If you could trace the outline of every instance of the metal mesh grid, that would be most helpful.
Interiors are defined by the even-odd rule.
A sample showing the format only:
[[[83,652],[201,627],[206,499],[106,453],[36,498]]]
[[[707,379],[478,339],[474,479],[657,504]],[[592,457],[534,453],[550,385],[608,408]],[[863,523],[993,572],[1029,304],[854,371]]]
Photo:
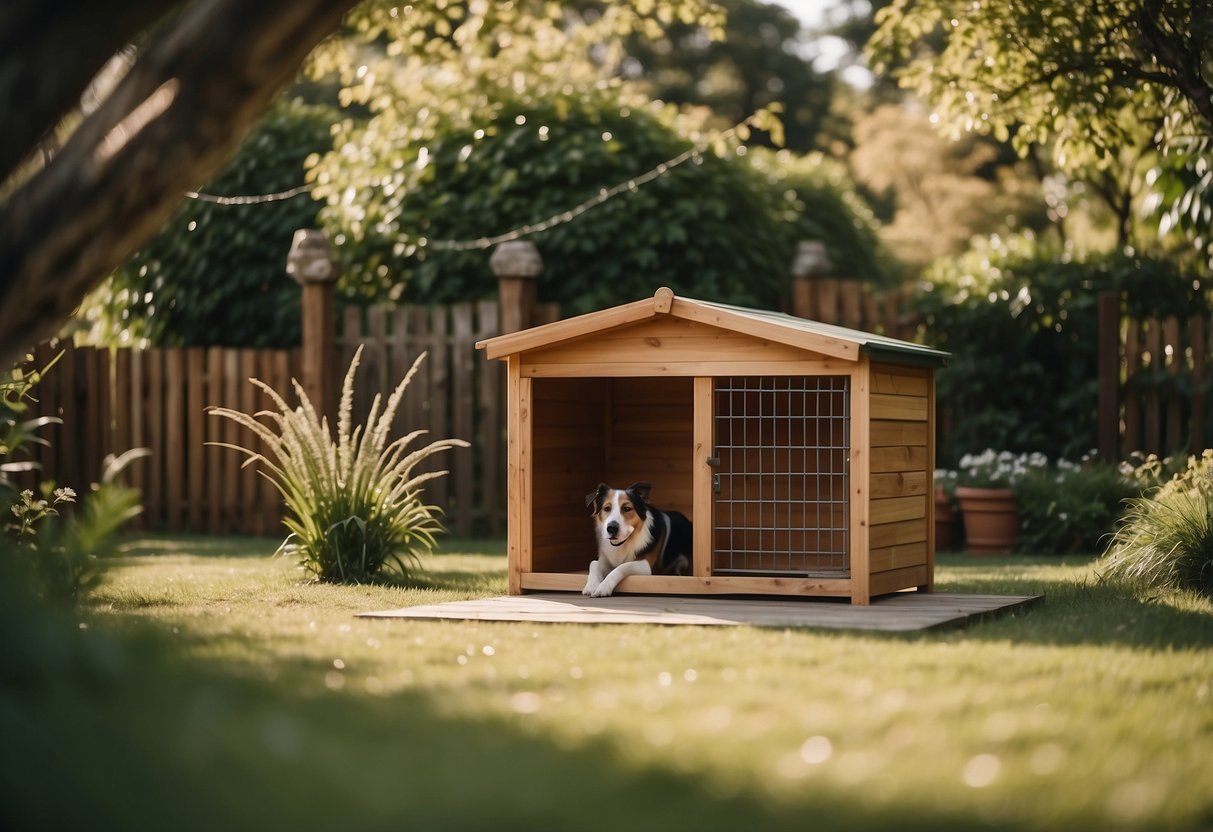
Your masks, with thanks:
[[[723,575],[839,576],[849,573],[849,518],[850,404],[848,376],[809,376],[805,377],[730,377],[716,379],[714,390],[716,461],[718,465],[714,482],[714,538],[713,573]]]

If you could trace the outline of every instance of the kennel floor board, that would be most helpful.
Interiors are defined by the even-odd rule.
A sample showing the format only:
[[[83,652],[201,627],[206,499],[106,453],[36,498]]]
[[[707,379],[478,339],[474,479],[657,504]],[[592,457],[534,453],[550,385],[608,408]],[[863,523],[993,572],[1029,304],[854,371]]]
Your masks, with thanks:
[[[532,622],[537,623],[741,625],[784,628],[789,627],[904,632],[967,624],[979,619],[1033,606],[1043,601],[1043,596],[1005,596],[947,593],[902,592],[875,599],[869,606],[856,606],[842,600],[826,599],[785,600],[621,595],[594,599],[573,593],[548,593],[497,597],[363,613],[358,617]]]

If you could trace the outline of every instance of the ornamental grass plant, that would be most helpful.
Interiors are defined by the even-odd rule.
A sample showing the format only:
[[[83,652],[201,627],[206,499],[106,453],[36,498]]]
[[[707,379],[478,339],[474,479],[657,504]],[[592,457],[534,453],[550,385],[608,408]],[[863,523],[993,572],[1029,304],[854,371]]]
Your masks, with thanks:
[[[376,579],[386,567],[406,579],[417,569],[418,555],[431,551],[442,529],[440,508],[423,502],[424,483],[446,474],[445,470],[416,473],[417,467],[438,452],[469,444],[461,439],[441,439],[410,449],[427,431],[415,430],[389,442],[392,424],[405,392],[427,354],[421,353],[381,409],[381,396],[375,395],[365,426],[352,424],[353,386],[362,350],[359,346],[344,377],[334,440],[326,418],[320,417],[298,381],[292,381],[300,404],[292,409],[272,387],[257,379],[249,380],[268,395],[278,409],[249,414],[223,407],[211,407],[209,413],[228,418],[247,428],[265,444],[266,453],[230,443],[215,443],[246,454],[245,465],[260,463],[260,473],[272,482],[285,500],[288,534],[278,552],[298,557],[300,565],[324,582],[360,583]]]
[[[1115,533],[1102,570],[1103,578],[1124,582],[1140,590],[1194,590],[1213,597],[1213,450],[1206,450],[1201,458],[1191,457],[1187,467],[1151,496],[1132,500]]]

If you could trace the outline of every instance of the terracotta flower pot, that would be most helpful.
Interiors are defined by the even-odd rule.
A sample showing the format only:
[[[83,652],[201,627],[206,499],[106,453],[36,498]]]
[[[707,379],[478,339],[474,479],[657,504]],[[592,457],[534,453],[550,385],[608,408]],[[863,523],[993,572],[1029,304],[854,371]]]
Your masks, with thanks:
[[[985,555],[1006,554],[1013,551],[1019,531],[1019,521],[1017,505],[1014,493],[1011,489],[981,488],[958,486],[956,492],[962,515],[968,550],[974,554]]]

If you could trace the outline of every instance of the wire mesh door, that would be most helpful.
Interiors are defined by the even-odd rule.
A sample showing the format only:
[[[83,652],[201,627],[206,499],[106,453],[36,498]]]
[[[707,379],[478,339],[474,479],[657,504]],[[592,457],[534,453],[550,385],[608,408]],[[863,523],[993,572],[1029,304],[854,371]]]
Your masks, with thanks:
[[[713,393],[715,445],[713,573],[718,575],[843,576],[849,574],[849,525],[850,401],[848,376],[810,376],[802,377],[728,377],[716,379]]]

